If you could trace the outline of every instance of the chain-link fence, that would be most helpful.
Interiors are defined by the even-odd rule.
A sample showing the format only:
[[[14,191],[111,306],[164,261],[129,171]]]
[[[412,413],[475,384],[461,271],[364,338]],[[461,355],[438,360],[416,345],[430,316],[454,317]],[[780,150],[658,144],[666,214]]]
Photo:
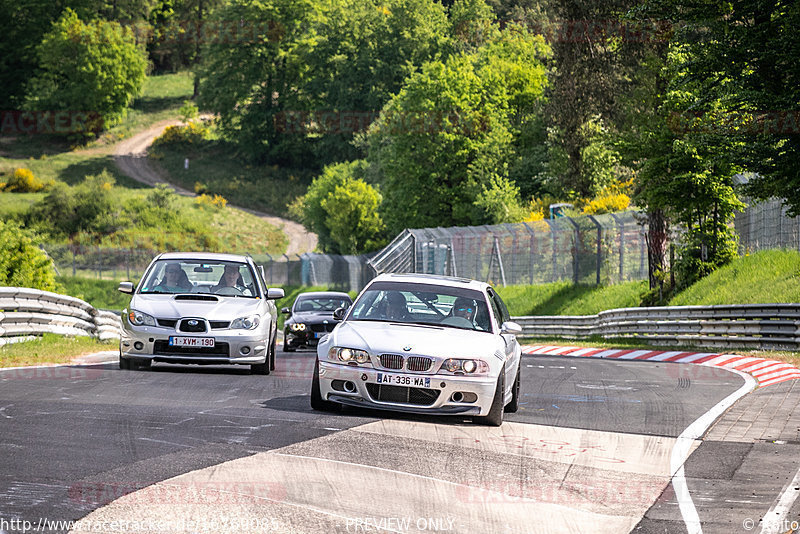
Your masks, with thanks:
[[[368,256],[343,256],[307,253],[302,255],[273,257],[269,255],[252,255],[254,262],[264,268],[265,281],[268,285],[278,287],[287,285],[304,286],[326,286],[332,289],[347,291],[358,291],[374,276],[374,272],[367,264]],[[123,249],[50,244],[42,247],[52,259],[59,275],[66,276],[79,276],[121,281],[125,280],[136,281],[141,277],[153,258],[158,255],[159,251],[144,249]]]
[[[434,228],[406,230],[368,263],[378,272],[417,272],[464,277],[488,281],[498,285],[533,284],[561,281],[590,284],[612,283],[646,278],[648,274],[645,226],[635,212],[570,218],[566,217],[534,222],[474,227]]]
[[[498,285],[533,284],[561,281],[589,284],[602,284],[647,278],[647,256],[644,226],[633,211],[625,213],[571,218],[564,217],[536,222],[473,227],[433,228],[406,230],[376,255],[346,256],[310,253],[291,257],[285,256],[253,255],[254,261],[263,267],[267,284],[271,286],[297,285],[306,286],[322,286],[345,291],[359,291],[379,272],[413,272],[457,276],[488,281]],[[137,280],[158,251],[137,249],[117,249],[60,245],[49,245],[44,248],[53,259],[60,275],[88,276],[116,280]]]
[[[292,257],[284,256],[253,255],[255,262],[263,267],[267,283],[271,286],[297,285],[306,286],[322,286],[345,291],[359,291],[379,272],[414,272],[464,277],[487,281],[497,285],[536,284],[560,281],[588,284],[603,284],[646,279],[648,274],[645,217],[634,211],[572,218],[566,217],[533,222],[471,227],[432,228],[405,230],[376,255],[346,256],[309,253]],[[76,275],[118,280],[137,280],[158,251],[138,249],[118,249],[61,245],[44,246],[61,275]],[[734,222],[742,253],[772,248],[800,249],[800,218],[789,218],[779,200],[754,204],[736,216]]]
[[[756,203],[746,200],[749,205],[743,212],[736,214],[734,222],[736,231],[739,236],[739,246],[740,254],[749,253],[767,249],[784,248],[800,250],[800,217],[791,218],[787,215],[787,211],[780,200]]]

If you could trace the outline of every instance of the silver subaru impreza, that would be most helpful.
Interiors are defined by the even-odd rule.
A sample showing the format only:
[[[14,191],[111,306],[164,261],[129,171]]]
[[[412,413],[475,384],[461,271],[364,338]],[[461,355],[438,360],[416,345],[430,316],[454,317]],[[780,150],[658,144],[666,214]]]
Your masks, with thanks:
[[[519,404],[521,350],[515,336],[521,332],[520,325],[511,321],[505,304],[488,284],[472,280],[416,274],[382,274],[371,281],[348,310],[338,309],[333,318],[344,320],[319,343],[311,390],[311,404],[313,409],[333,411],[345,405],[427,414],[473,416],[482,423],[498,427],[502,422],[504,412],[515,412]]]
[[[277,312],[274,300],[284,297],[283,289],[267,288],[261,271],[249,256],[209,253],[164,253],[153,260],[136,288],[129,282],[121,282],[119,290],[133,295],[128,309],[123,310],[119,362],[120,369],[147,368],[154,362],[205,364],[246,364],[256,374],[269,374],[275,367],[276,324]]]

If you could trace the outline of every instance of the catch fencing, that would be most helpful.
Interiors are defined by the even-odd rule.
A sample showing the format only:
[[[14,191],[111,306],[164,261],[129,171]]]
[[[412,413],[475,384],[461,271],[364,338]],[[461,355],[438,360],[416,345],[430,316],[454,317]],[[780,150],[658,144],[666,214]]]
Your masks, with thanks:
[[[359,291],[380,272],[412,272],[456,276],[487,281],[497,285],[530,284],[564,281],[586,284],[605,284],[644,279],[648,277],[647,252],[645,236],[646,226],[637,212],[629,211],[617,214],[559,218],[534,222],[496,225],[405,230],[380,252],[372,255],[339,255],[308,253],[300,255],[275,257],[265,254],[252,254],[254,261],[263,267],[267,284],[271,286],[321,286],[344,291]],[[63,245],[49,245],[44,248],[53,260],[60,275],[79,275],[115,280],[137,280],[158,251],[142,249],[117,249]]]
[[[736,214],[734,221],[735,228],[739,238],[739,248],[740,254],[751,253],[767,249],[784,248],[796,250],[800,250],[800,217],[793,218],[788,216],[787,211],[780,200],[774,200],[756,203],[745,199],[750,205],[742,212]]]
[[[403,232],[369,262],[376,272],[414,272],[463,277],[486,281],[497,285],[536,284],[563,281],[585,284],[605,284],[644,279],[648,276],[646,238],[646,224],[637,212],[630,211],[617,214],[575,217],[562,217],[534,222],[467,227],[412,229]]]
[[[632,338],[653,344],[668,345],[684,345],[728,349],[751,349],[796,350],[800,348],[800,304],[752,304],[746,305],[684,306],[613,309],[590,316],[529,316],[512,318],[523,327],[523,336],[536,337],[561,337],[583,339],[596,336],[608,339],[621,338]]]
[[[72,297],[34,289],[18,287],[0,287],[0,341],[0,345],[16,342],[47,333],[96,337],[102,341],[120,338],[120,318],[118,313],[96,309],[82,300]]]
[[[323,286],[344,291],[359,291],[375,274],[368,264],[369,255],[355,256],[307,253],[301,255],[273,257],[267,254],[252,254],[254,262],[263,267],[266,283],[270,286]],[[122,249],[91,246],[50,244],[41,247],[53,261],[59,276],[78,276],[120,281],[125,280],[134,282],[140,278],[154,257],[163,252],[149,249]]]

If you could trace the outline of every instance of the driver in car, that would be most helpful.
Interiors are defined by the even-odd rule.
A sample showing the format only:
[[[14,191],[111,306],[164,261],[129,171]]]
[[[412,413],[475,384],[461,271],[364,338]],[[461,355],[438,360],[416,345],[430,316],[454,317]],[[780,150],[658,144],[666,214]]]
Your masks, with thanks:
[[[476,307],[473,300],[462,297],[458,297],[454,302],[452,310],[452,317],[461,317],[471,322],[474,322],[476,311]]]

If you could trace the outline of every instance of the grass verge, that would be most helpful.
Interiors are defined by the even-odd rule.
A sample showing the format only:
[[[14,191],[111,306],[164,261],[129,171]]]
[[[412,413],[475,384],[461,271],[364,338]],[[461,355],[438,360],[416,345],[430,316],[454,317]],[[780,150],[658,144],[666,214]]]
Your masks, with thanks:
[[[573,285],[569,282],[561,282],[528,286],[509,286],[496,288],[499,294],[506,304],[511,314],[515,316],[538,315],[594,315],[604,310],[639,306],[642,294],[647,288],[647,283],[643,281],[606,286]]]
[[[305,193],[315,174],[311,171],[285,168],[274,166],[254,166],[243,164],[241,157],[237,156],[232,146],[218,140],[208,140],[196,145],[162,145],[151,151],[152,156],[169,174],[171,182],[191,191],[199,184],[212,194],[221,195],[233,204],[258,211],[282,216],[286,216],[288,204],[297,197]],[[190,159],[188,169],[184,168],[186,158]]]
[[[114,350],[118,347],[116,342],[101,342],[93,338],[81,336],[64,336],[53,334],[45,334],[41,337],[31,341],[10,344],[0,347],[0,367],[10,367],[49,364],[61,364],[71,362],[74,358],[84,355],[103,351]]]
[[[714,272],[678,294],[670,301],[670,305],[695,305],[785,303],[800,302],[800,252],[792,250],[776,249],[761,251],[741,257]]]

